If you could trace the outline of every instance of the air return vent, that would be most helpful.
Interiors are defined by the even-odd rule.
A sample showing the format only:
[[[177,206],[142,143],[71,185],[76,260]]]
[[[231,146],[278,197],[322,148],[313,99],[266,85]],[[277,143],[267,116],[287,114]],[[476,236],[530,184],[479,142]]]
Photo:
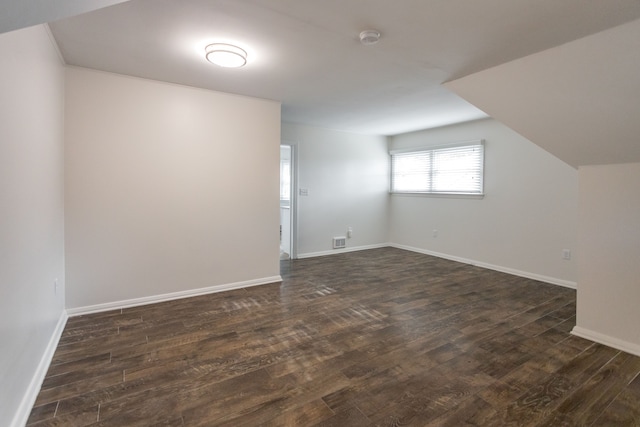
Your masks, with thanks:
[[[346,237],[334,237],[333,240],[333,248],[336,249],[341,248],[345,248],[346,246]]]

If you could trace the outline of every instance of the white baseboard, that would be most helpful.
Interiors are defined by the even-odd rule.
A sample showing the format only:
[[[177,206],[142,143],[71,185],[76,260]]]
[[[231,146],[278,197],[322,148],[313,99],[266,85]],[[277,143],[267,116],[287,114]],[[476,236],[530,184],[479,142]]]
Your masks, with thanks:
[[[613,337],[578,326],[576,326],[572,329],[571,334],[583,338],[632,354],[640,357],[640,345]]]
[[[578,288],[576,282],[546,276],[496,265],[446,254],[408,246],[390,243],[389,246],[410,251],[438,257],[476,266],[509,274],[527,278],[543,282],[574,289]]]
[[[359,251],[372,249],[376,249],[391,246],[387,243],[383,243],[379,244],[367,245],[362,246],[350,247],[338,249],[333,249],[325,251],[306,253],[296,255],[298,259],[309,258],[322,256],[333,255],[342,253]]]
[[[63,310],[37,367],[32,377],[28,387],[23,397],[10,425],[12,427],[23,427],[27,421],[40,390],[61,336],[64,330],[68,317],[67,312]]]
[[[240,282],[218,285],[202,288],[138,298],[117,301],[81,307],[67,309],[68,316],[76,316],[126,308],[179,299],[243,288],[273,283],[283,281],[280,275]]]

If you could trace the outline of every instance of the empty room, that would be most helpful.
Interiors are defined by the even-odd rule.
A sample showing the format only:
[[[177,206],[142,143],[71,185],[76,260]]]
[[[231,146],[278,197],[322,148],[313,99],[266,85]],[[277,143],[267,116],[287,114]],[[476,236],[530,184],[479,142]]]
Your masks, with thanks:
[[[640,3],[636,0],[448,0],[50,0],[2,0],[0,7],[0,192],[0,424],[12,427],[35,426],[640,426],[640,103]]]

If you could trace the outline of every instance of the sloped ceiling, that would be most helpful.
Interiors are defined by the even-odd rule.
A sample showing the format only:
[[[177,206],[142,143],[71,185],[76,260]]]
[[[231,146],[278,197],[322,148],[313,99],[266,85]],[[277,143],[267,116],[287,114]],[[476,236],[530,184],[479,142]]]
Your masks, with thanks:
[[[572,166],[640,162],[640,19],[449,82],[445,86],[501,122]]]
[[[0,5],[0,34],[18,29],[49,22],[83,13],[119,3],[129,0],[1,0]]]

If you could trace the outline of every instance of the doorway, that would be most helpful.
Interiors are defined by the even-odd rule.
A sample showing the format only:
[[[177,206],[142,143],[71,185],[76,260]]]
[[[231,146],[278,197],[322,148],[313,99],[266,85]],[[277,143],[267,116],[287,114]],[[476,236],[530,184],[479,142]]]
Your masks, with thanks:
[[[294,160],[295,156],[295,149],[293,145],[285,144],[280,145],[280,260],[292,259],[296,258],[295,243],[295,192],[293,191],[295,182],[295,164]]]

